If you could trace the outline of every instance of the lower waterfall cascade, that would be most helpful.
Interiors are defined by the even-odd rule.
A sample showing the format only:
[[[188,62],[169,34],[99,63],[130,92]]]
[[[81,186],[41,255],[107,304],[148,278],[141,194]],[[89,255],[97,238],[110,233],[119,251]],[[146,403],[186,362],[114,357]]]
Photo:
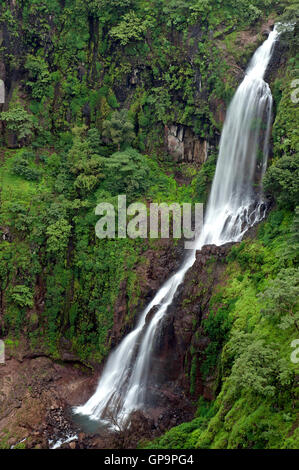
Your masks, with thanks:
[[[111,415],[117,423],[125,423],[133,411],[144,407],[148,386],[154,340],[162,320],[173,300],[179,285],[184,281],[185,274],[194,263],[196,258],[196,251],[208,244],[221,245],[230,242],[239,242],[248,229],[265,217],[265,205],[262,198],[261,181],[267,165],[272,109],[272,96],[269,86],[263,79],[273,51],[274,45],[279,35],[279,31],[276,25],[265,41],[255,52],[248,66],[243,80],[239,86],[228,108],[221,136],[218,159],[202,230],[196,241],[194,249],[190,250],[179,270],[165,282],[142,313],[134,330],[130,332],[110,354],[100,378],[96,391],[86,403],[73,409],[74,413],[86,416],[93,420],[97,420],[112,426]],[[146,317],[154,306],[156,312],[148,323]],[[253,189],[253,184],[260,187],[259,191]]]

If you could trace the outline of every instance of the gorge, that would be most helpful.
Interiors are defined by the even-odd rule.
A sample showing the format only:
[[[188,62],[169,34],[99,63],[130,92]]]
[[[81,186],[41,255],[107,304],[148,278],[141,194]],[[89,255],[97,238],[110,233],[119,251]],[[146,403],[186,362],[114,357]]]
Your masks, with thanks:
[[[298,112],[297,93],[298,7],[296,0],[0,0],[0,449],[102,449],[282,449],[299,447],[298,404],[298,365],[296,353],[299,320],[298,231]],[[127,207],[138,204],[150,218],[150,207],[164,203],[182,208],[205,205],[204,225],[192,248],[187,250],[183,239],[172,237],[98,237],[95,231],[99,218],[96,208],[102,203],[114,209],[114,225],[119,228],[119,195],[125,195]]]
[[[262,198],[262,188],[259,194],[255,194],[253,188],[254,178],[258,164],[260,176],[259,185],[266,168],[267,163],[272,103],[272,98],[269,86],[263,79],[279,34],[276,25],[267,39],[256,51],[246,71],[244,79],[237,90],[228,109],[221,137],[219,155],[202,231],[195,243],[196,247],[186,258],[182,266],[161,288],[143,312],[135,329],[123,339],[121,343],[109,357],[95,393],[85,405],[74,409],[75,413],[87,415],[92,419],[106,422],[111,414],[119,425],[128,420],[132,412],[146,406],[148,384],[152,368],[151,357],[155,342],[155,337],[180,284],[184,281],[185,274],[194,263],[196,258],[196,251],[209,244],[219,245],[240,240],[248,228],[261,221],[265,214],[265,204]],[[148,323],[147,316],[152,309],[156,311]],[[257,163],[257,153],[262,150],[262,159]]]

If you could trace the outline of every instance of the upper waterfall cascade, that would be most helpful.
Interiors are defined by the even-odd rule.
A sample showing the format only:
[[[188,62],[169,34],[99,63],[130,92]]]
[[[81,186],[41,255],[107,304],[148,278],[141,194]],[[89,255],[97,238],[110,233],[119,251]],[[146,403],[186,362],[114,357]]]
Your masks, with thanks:
[[[265,216],[265,210],[260,191],[253,190],[253,185],[261,185],[261,179],[266,168],[271,120],[272,98],[269,86],[263,79],[272,54],[274,44],[279,34],[276,26],[263,44],[257,49],[250,62],[243,80],[236,92],[229,106],[222,132],[218,159],[214,178],[208,203],[203,228],[196,242],[196,249],[190,251],[178,271],[164,283],[153,299],[142,313],[135,329],[124,338],[116,349],[110,354],[94,394],[84,405],[75,408],[73,412],[88,416],[93,419],[109,423],[111,415],[119,423],[124,422],[133,410],[141,408],[145,403],[151,364],[151,356],[155,337],[162,319],[173,300],[178,287],[183,282],[185,274],[195,261],[197,251],[207,244],[221,245],[228,242],[241,240],[247,229]],[[156,312],[146,325],[147,314],[156,306]]]

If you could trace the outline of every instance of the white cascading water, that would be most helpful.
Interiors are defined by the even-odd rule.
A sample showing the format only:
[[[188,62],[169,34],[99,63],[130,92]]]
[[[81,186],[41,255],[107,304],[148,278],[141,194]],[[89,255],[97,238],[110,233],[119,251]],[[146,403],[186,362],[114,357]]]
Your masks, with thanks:
[[[217,165],[202,231],[196,242],[196,249],[192,250],[178,271],[163,285],[143,312],[135,329],[123,339],[119,345],[110,355],[104,369],[95,393],[84,405],[74,408],[74,412],[105,423],[125,423],[132,411],[144,407],[150,369],[154,338],[164,315],[172,302],[178,287],[183,281],[187,271],[196,260],[196,250],[200,250],[204,245],[211,244],[221,245],[228,242],[240,240],[248,228],[263,218],[265,210],[261,198],[253,190],[253,185],[256,181],[258,172],[260,181],[266,167],[267,161],[272,102],[272,97],[268,84],[263,80],[273,49],[274,44],[279,34],[275,27],[266,40],[256,51],[248,67],[244,79],[238,88],[229,107],[223,128]],[[154,306],[156,311],[151,320],[146,322],[147,315]]]

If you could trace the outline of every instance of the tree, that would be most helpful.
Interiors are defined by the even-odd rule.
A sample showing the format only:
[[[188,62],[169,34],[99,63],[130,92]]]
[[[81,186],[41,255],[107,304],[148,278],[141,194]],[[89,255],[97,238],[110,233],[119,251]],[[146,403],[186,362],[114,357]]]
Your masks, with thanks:
[[[262,314],[269,317],[273,321],[279,322],[278,326],[284,330],[290,327],[295,326],[299,331],[299,313],[298,309],[299,289],[299,270],[295,268],[289,268],[281,270],[276,278],[268,282],[268,287],[261,293],[258,295],[263,306],[261,310]]]
[[[29,232],[31,227],[32,220],[29,214],[29,209],[25,203],[17,201],[10,201],[7,206],[9,212],[10,224],[15,230],[23,232]]]
[[[102,20],[105,18],[105,14],[110,13],[116,13],[121,14],[132,5],[132,0],[82,0],[82,8],[87,11],[89,15],[91,15],[96,18],[101,18]]]
[[[87,160],[78,163],[74,166],[72,170],[77,176],[74,185],[77,188],[88,192],[95,188],[100,180],[104,177],[103,171],[103,158],[95,154],[93,157]]]
[[[47,251],[52,254],[56,256],[63,253],[66,248],[68,244],[69,236],[72,228],[64,218],[61,218],[54,223],[48,226],[46,230],[47,240]]]
[[[47,93],[50,81],[50,76],[47,64],[43,58],[34,56],[29,54],[26,61],[25,66],[29,73],[29,79],[26,84],[31,88],[32,96],[34,98],[41,100]]]
[[[114,39],[120,41],[120,45],[125,45],[132,41],[138,41],[142,39],[148,27],[147,22],[142,19],[138,17],[134,11],[130,11],[130,12],[124,15],[121,22],[116,26],[111,29],[109,35]]]
[[[198,21],[200,17],[201,21],[205,19],[213,7],[209,1],[210,0],[196,0],[198,1],[194,4],[190,6],[191,18],[194,21]]]
[[[134,127],[128,116],[128,111],[124,109],[120,111],[115,111],[112,115],[111,120],[107,120],[103,122],[103,137],[109,140],[115,145],[117,145],[118,151],[120,150],[121,146],[129,145],[133,140],[135,138]]]
[[[21,157],[15,159],[14,164],[12,170],[13,173],[24,178],[25,179],[31,181],[38,181],[40,177],[40,172],[34,168],[30,167],[28,160],[27,160],[21,156]]]
[[[74,137],[72,146],[68,153],[68,161],[70,165],[75,164],[80,161],[88,158],[89,153],[89,146],[87,141],[85,137],[87,126],[83,125],[85,126],[79,127],[75,127],[71,130]]]
[[[298,185],[299,173],[299,154],[291,156],[283,156],[268,169],[264,178],[264,188],[267,193],[275,198],[279,206],[289,208],[294,208],[297,203],[298,205],[299,195],[299,189]]]
[[[19,141],[26,139],[32,136],[33,131],[36,126],[34,122],[33,116],[28,113],[21,105],[19,105],[14,107],[10,110],[0,113],[0,117],[6,124],[7,128],[11,131],[16,133]]]
[[[97,154],[101,145],[101,137],[99,132],[98,129],[94,128],[90,128],[87,132],[87,139],[88,145],[91,151]]]
[[[106,160],[105,169],[105,179],[102,187],[113,194],[126,194],[128,198],[133,200],[145,192],[151,183],[151,173],[146,157],[140,154],[135,150],[131,148],[127,148],[126,151],[114,153],[110,158]]]
[[[93,190],[99,182],[104,176],[102,172],[104,158],[96,153],[100,144],[100,137],[97,129],[90,129],[87,133],[87,139],[85,135],[86,126],[74,128],[72,131],[74,135],[74,143],[68,154],[68,160],[70,167],[70,172],[77,177],[73,185],[84,193]]]
[[[171,102],[171,97],[168,89],[166,89],[163,87],[159,87],[155,88],[152,88],[151,93],[147,99],[147,103],[154,106],[156,116],[158,120],[163,122],[163,124],[167,124],[170,119],[169,111],[171,108],[172,103]]]
[[[27,286],[23,285],[17,285],[12,288],[9,296],[10,298],[9,300],[19,307],[27,307],[32,308],[34,304],[33,299],[33,294],[32,292]]]
[[[232,369],[231,380],[237,392],[238,391],[246,390],[252,393],[264,396],[273,396],[275,393],[275,382],[277,377],[278,355],[276,350],[272,347],[268,345],[262,340],[259,339],[254,341],[244,349],[242,354],[236,359]]]

